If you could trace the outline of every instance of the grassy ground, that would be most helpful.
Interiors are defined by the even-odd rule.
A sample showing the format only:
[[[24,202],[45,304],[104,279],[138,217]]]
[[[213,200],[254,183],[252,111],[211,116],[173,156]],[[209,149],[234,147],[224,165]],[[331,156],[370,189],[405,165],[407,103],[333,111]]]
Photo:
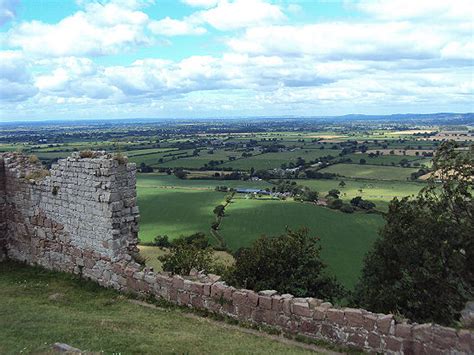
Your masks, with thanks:
[[[341,198],[345,201],[349,201],[356,196],[360,196],[373,202],[376,204],[376,209],[386,212],[388,209],[388,204],[395,196],[400,198],[405,196],[416,195],[420,189],[424,187],[424,183],[416,182],[388,181],[342,179],[345,183],[344,187],[338,186],[341,180],[335,179],[333,180],[294,180],[299,184],[307,186],[319,192],[321,196],[325,196],[330,189],[337,189],[341,191]]]
[[[210,190],[197,190],[174,188],[167,189],[150,187],[150,188],[138,188],[138,202],[141,216],[139,237],[141,241],[151,241],[158,235],[167,235],[172,239],[176,238],[182,235],[189,235],[198,232],[209,234],[211,224],[214,220],[213,210],[215,206],[223,202],[225,195],[221,193]]]
[[[130,303],[128,299],[113,291],[101,288],[90,282],[74,279],[72,275],[48,272],[41,269],[10,263],[0,263],[0,354],[37,353],[49,352],[53,343],[61,341],[84,351],[127,354],[148,353],[175,354],[210,354],[238,354],[261,353],[296,354],[309,352],[298,347],[287,345],[265,338],[245,333],[238,329],[224,328],[204,318],[192,318],[178,309],[152,309]]]
[[[311,234],[321,238],[322,256],[332,273],[348,288],[352,288],[359,277],[364,255],[371,247],[377,236],[378,229],[383,225],[383,219],[380,215],[358,213],[348,214],[309,204],[290,201],[235,199],[226,210],[226,215],[223,219],[220,232],[231,249],[235,250],[242,246],[246,246],[261,235],[276,235],[283,234],[287,225],[291,228],[309,227]]]
[[[337,164],[328,167],[321,170],[321,172],[334,173],[347,177],[368,179],[381,180],[393,180],[406,181],[412,172],[418,171],[418,169],[414,168],[391,167],[387,166],[364,165],[350,164]]]
[[[151,241],[158,235],[168,235],[171,239],[197,232],[209,233],[211,224],[214,220],[213,210],[215,206],[223,202],[226,194],[214,191],[215,186],[224,185],[231,187],[265,187],[271,185],[262,181],[252,182],[207,180],[181,180],[173,176],[153,174],[142,174],[138,176],[137,186],[138,202],[141,216],[139,238],[143,241]]]

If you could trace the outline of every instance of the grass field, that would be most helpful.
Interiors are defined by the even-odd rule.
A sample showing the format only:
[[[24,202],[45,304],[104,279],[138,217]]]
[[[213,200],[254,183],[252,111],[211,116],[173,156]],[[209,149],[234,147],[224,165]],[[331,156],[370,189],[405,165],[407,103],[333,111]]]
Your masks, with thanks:
[[[268,153],[257,155],[244,159],[240,159],[222,164],[222,167],[232,167],[233,169],[250,170],[252,167],[256,170],[278,168],[283,164],[288,164],[291,162],[295,163],[298,157],[302,158],[306,161],[310,161],[323,156],[331,155],[335,157],[340,153],[340,150],[326,149],[298,149],[293,151],[274,153]]]
[[[345,183],[344,187],[339,186],[340,180],[336,179],[332,180],[315,180],[294,180],[299,184],[310,187],[310,188],[319,192],[323,197],[332,189],[338,189],[341,193],[340,197],[345,201],[349,201],[356,196],[360,196],[373,202],[376,204],[376,209],[383,211],[387,211],[389,202],[395,197],[403,197],[417,194],[425,185],[419,182],[386,181],[366,180],[360,180],[342,179]]]
[[[168,235],[171,239],[197,232],[203,232],[209,236],[210,225],[214,221],[213,208],[224,201],[226,194],[214,191],[215,186],[224,185],[231,187],[265,187],[271,185],[265,182],[222,181],[216,180],[181,180],[172,175],[140,174],[137,181],[138,203],[141,217],[139,237],[141,241],[151,241],[158,235]]]
[[[66,343],[88,353],[129,354],[159,353],[164,354],[268,354],[288,354],[311,353],[298,347],[284,344],[264,337],[245,333],[238,328],[224,328],[221,323],[213,322],[204,318],[193,317],[181,310],[168,308],[150,308],[131,303],[127,298],[111,290],[102,288],[91,282],[76,279],[71,275],[51,272],[14,263],[0,263],[0,354],[36,353],[51,354],[51,346],[56,342]]]
[[[359,164],[360,159],[365,159],[367,165],[382,165],[391,166],[392,164],[397,165],[404,159],[408,160],[412,164],[416,163],[423,164],[428,164],[431,158],[426,158],[414,156],[404,156],[392,155],[386,154],[388,155],[382,155],[371,157],[367,154],[349,154],[344,156],[344,158],[350,158],[354,164]]]
[[[332,173],[347,177],[380,180],[394,180],[405,181],[409,178],[411,173],[419,170],[416,168],[408,168],[384,166],[349,164],[336,164],[320,170],[322,172]]]
[[[226,210],[226,215],[223,219],[220,232],[231,249],[235,250],[243,246],[247,246],[262,234],[269,235],[276,235],[283,234],[287,225],[291,228],[309,227],[311,234],[321,238],[322,250],[322,256],[332,272],[348,289],[353,287],[360,273],[363,257],[377,237],[378,229],[384,224],[381,216],[374,214],[366,214],[360,213],[348,214],[309,204],[290,201],[282,201],[243,199],[235,199]]]

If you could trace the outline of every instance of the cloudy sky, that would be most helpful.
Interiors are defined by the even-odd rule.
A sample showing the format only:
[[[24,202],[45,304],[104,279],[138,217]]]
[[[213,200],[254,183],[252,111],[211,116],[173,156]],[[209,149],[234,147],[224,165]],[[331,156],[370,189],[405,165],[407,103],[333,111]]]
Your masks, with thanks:
[[[301,115],[310,116],[356,113],[378,114],[416,112],[474,112],[474,0],[368,0],[364,1],[294,0],[0,0],[0,120],[51,119],[62,118],[210,117]]]

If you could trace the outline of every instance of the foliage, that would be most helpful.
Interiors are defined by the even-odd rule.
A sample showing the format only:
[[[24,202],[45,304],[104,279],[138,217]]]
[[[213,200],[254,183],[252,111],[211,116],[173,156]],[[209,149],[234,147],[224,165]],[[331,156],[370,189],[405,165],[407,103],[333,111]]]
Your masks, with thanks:
[[[219,205],[218,205],[214,208],[213,212],[216,216],[220,217],[224,216],[225,210],[225,206],[221,204]]]
[[[343,201],[341,199],[337,198],[332,198],[328,200],[328,207],[332,209],[340,209],[343,205]]]
[[[346,213],[352,213],[354,212],[354,208],[349,204],[344,204],[340,207],[340,211]]]
[[[256,240],[250,247],[240,249],[235,253],[236,264],[225,277],[227,282],[238,287],[243,287],[253,289],[257,291],[269,289],[273,289],[283,293],[290,293],[300,297],[310,296],[320,297],[326,299],[337,299],[344,294],[343,288],[336,280],[325,273],[326,266],[321,260],[320,254],[321,250],[319,238],[309,236],[307,228],[294,231],[287,229],[285,234],[272,238],[263,236]]]
[[[204,249],[209,247],[209,242],[207,236],[203,233],[198,232],[190,235],[189,236],[181,237],[172,241],[171,246],[175,247],[181,245],[186,245],[195,247],[199,249]]]
[[[440,147],[433,161],[433,168],[437,173],[432,176],[428,185],[414,198],[395,199],[391,202],[386,219],[386,225],[381,232],[381,238],[375,243],[374,248],[366,257],[361,280],[356,289],[355,302],[359,305],[377,312],[398,312],[418,322],[432,321],[443,324],[451,324],[457,319],[466,301],[474,297],[474,204],[472,198],[472,193],[474,170],[474,146],[467,154],[454,149],[456,143],[444,143]],[[436,184],[436,180],[440,180],[442,184]]]
[[[327,196],[330,197],[332,197],[338,199],[340,194],[340,191],[336,189],[332,189],[328,192]]]
[[[185,179],[187,175],[187,172],[183,171],[185,170],[180,169],[176,169],[174,170],[174,174],[177,178],[181,179]]]
[[[366,200],[362,199],[362,197],[358,196],[357,196],[352,199],[351,198],[350,204],[361,209],[368,210],[370,210],[376,207],[376,206],[373,202]]]
[[[211,248],[202,249],[193,244],[179,243],[174,246],[169,253],[158,257],[158,259],[162,262],[163,270],[173,273],[173,274],[188,275],[192,269],[207,272],[212,272],[214,267],[213,264],[213,252]]]
[[[152,243],[153,246],[162,247],[167,248],[171,246],[171,244],[167,235],[159,235],[155,237],[153,242]]]

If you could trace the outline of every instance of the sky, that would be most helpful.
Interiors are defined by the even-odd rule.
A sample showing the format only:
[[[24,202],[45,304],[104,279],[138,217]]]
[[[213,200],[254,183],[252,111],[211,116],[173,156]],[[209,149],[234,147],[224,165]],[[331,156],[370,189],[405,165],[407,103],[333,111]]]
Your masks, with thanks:
[[[327,116],[353,113],[372,114],[449,112],[474,112],[474,0],[367,0],[363,1],[297,0],[0,0],[0,121],[100,118],[217,118],[251,116]]]

